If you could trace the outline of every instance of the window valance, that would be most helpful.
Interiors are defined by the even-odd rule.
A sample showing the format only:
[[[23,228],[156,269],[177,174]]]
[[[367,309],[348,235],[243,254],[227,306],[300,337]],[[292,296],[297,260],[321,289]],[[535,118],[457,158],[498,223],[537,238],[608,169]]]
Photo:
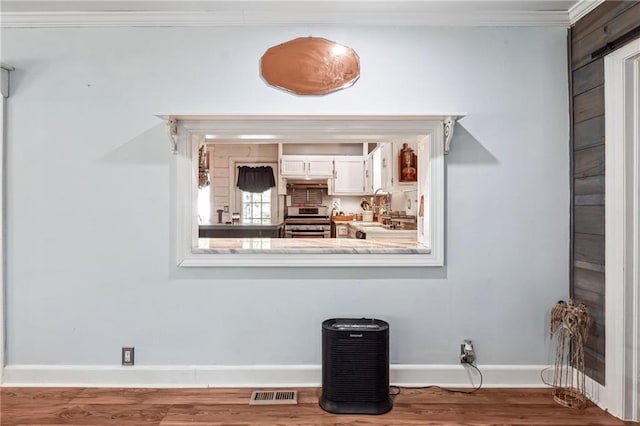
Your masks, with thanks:
[[[268,189],[276,186],[273,170],[271,166],[259,166],[255,167],[247,166],[239,166],[238,171],[237,186],[240,190],[253,193],[262,193]]]

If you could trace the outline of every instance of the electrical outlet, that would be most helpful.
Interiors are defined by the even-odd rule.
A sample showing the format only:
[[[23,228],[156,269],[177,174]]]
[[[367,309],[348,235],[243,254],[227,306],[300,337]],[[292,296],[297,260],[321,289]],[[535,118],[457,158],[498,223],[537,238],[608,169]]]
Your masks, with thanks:
[[[229,211],[229,207],[228,205],[224,205],[223,207],[223,211],[224,213],[228,213]]]
[[[127,366],[133,366],[134,364],[134,347],[123,347],[122,350],[122,365]]]
[[[472,341],[465,339],[463,343],[460,346],[460,362],[465,363],[472,364],[475,360],[475,351],[473,347]]]

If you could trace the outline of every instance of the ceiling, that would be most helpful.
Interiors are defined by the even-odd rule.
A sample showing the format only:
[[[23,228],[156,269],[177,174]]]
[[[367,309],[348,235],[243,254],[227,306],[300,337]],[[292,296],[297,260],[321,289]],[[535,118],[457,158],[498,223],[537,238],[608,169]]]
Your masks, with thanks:
[[[264,25],[303,24],[394,25],[474,25],[478,26],[509,25],[569,25],[600,4],[603,0],[539,0],[531,1],[509,0],[494,1],[474,0],[415,0],[409,1],[353,0],[342,1],[330,0],[241,1],[191,0],[143,0],[133,1],[111,0],[70,0],[66,1],[2,0],[0,4],[0,27],[103,26],[136,25],[159,26]]]
[[[444,1],[421,0],[415,1],[314,1],[309,0],[267,1],[167,0],[152,1],[94,0],[42,1],[34,0],[3,0],[1,8],[3,12],[86,11],[201,11],[221,9],[233,9],[285,7],[316,7],[323,5],[339,8],[351,5],[358,5],[377,8],[381,6],[391,9],[421,7],[436,11],[476,10],[483,11],[511,12],[530,11],[559,11],[568,12],[570,8],[579,1],[573,0],[504,1],[486,1],[474,0],[458,1],[454,0]]]

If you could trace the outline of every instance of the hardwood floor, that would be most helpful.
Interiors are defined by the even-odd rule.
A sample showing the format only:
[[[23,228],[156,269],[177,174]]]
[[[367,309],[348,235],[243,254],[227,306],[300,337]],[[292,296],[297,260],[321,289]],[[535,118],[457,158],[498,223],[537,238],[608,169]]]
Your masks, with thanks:
[[[581,410],[564,408],[553,402],[550,389],[484,389],[472,394],[451,393],[437,388],[418,390],[402,389],[401,394],[395,397],[394,407],[389,413],[378,416],[354,415],[336,415],[324,412],[318,405],[319,388],[299,388],[298,405],[248,406],[251,389],[161,389],[67,388],[1,388],[0,393],[0,425],[5,426],[32,425],[158,425],[163,426],[186,425],[286,426],[335,425],[345,426],[468,425],[619,425],[631,424],[617,419],[593,405]]]

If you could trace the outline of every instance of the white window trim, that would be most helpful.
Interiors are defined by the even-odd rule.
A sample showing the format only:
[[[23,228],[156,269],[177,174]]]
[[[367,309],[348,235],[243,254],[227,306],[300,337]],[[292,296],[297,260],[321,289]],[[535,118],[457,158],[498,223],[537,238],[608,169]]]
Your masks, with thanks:
[[[177,214],[176,249],[177,265],[183,267],[204,267],[208,266],[225,267],[276,267],[289,266],[293,267],[344,266],[390,267],[444,266],[444,155],[448,150],[456,120],[464,114],[439,114],[416,116],[207,116],[162,115],[168,122],[176,159],[176,186]],[[198,248],[197,187],[195,180],[197,175],[197,150],[203,136],[210,140],[269,140],[274,142],[317,139],[317,143],[352,140],[385,141],[410,138],[425,139],[429,141],[429,164],[428,202],[425,206],[430,218],[430,234],[429,253],[389,253],[383,254],[329,253],[309,254],[301,252],[275,253],[210,253]]]

